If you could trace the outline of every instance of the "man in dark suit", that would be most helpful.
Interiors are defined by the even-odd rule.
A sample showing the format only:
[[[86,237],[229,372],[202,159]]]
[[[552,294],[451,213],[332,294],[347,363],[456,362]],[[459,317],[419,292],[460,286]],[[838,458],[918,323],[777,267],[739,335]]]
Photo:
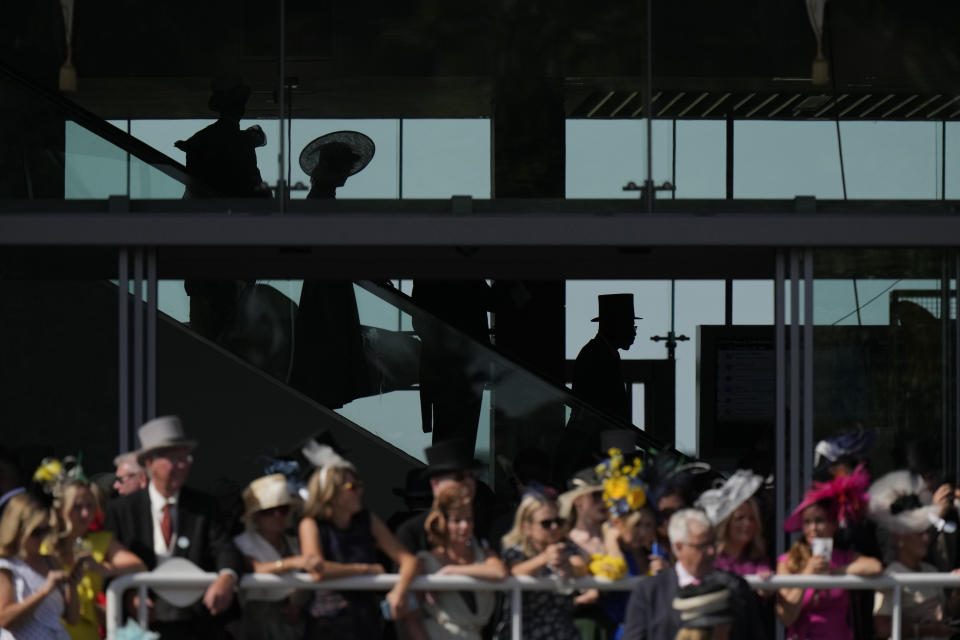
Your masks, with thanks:
[[[243,560],[220,520],[218,507],[212,497],[185,487],[193,461],[192,452],[197,443],[186,438],[180,420],[172,415],[148,421],[138,431],[142,447],[138,452],[138,460],[145,468],[150,479],[148,487],[112,501],[108,508],[106,527],[124,545],[143,560],[151,571],[171,557],[186,558],[205,571],[220,573],[204,593],[202,601],[188,608],[176,608],[158,597],[154,601],[151,628],[161,633],[163,638],[217,638],[222,636],[227,612],[233,601],[235,588],[243,568]]]
[[[719,585],[729,590],[731,595],[729,608],[733,621],[730,637],[745,640],[760,640],[766,637],[761,625],[756,596],[742,578],[729,572],[714,569],[713,564],[716,552],[713,528],[703,511],[695,509],[682,509],[672,516],[669,527],[670,542],[677,559],[676,565],[662,571],[657,575],[642,581],[634,589],[628,602],[623,640],[674,640],[681,626],[681,614],[672,605],[679,589],[692,585]]]
[[[637,331],[635,320],[643,319],[635,316],[633,294],[598,295],[598,316],[591,320],[599,323],[597,334],[580,350],[574,365],[572,388],[573,394],[589,406],[585,409],[575,408],[567,427],[562,431],[554,464],[554,483],[563,487],[570,477],[579,470],[596,464],[596,455],[601,453],[600,432],[616,427],[612,421],[597,414],[596,410],[621,422],[625,426],[631,424],[627,389],[623,376],[619,349],[628,350],[635,340]]]

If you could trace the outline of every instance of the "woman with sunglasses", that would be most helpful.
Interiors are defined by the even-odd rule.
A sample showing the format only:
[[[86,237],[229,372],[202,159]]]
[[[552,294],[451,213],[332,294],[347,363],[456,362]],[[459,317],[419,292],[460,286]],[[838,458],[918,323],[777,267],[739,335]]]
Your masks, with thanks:
[[[299,525],[299,537],[302,554],[319,557],[323,570],[310,572],[316,580],[385,573],[377,555],[378,550],[387,555],[398,565],[399,580],[386,595],[389,617],[394,620],[403,618],[408,611],[409,597],[408,589],[418,570],[418,561],[392,534],[381,519],[363,508],[363,485],[353,465],[338,455],[329,446],[319,445],[311,453],[310,458],[318,467],[308,482],[309,493],[305,507],[305,514]],[[306,625],[306,639],[346,638],[379,638],[382,631],[382,617],[377,596],[371,592],[351,591],[342,593],[318,591],[310,605]]]
[[[254,479],[243,492],[245,532],[234,537],[234,542],[243,555],[248,569],[255,573],[282,574],[292,571],[304,571],[316,574],[323,572],[319,557],[300,554],[299,540],[287,534],[293,501],[288,490],[286,479],[282,474],[273,474]],[[294,591],[248,590],[243,594],[243,638],[271,638],[279,640],[298,640],[303,637],[304,627],[302,611],[305,600]]]
[[[58,557],[63,571],[70,571],[72,567],[78,573],[79,581],[76,585],[79,605],[79,621],[64,624],[72,640],[97,640],[101,637],[99,629],[106,626],[106,608],[98,602],[98,596],[102,592],[104,580],[124,574],[147,571],[146,565],[133,553],[128,550],[107,531],[92,531],[92,525],[98,518],[102,518],[99,502],[93,488],[88,481],[81,479],[69,480],[58,491],[58,497],[53,500],[58,513],[60,526],[56,532],[56,543],[47,545],[46,541],[41,547],[41,554]]]
[[[540,494],[528,494],[522,499],[517,511],[513,527],[502,539],[503,559],[513,576],[522,575],[568,579],[585,575],[588,570],[574,543],[564,538],[564,519],[560,517],[556,502]],[[573,593],[565,594],[549,591],[525,591],[522,596],[522,637],[528,640],[548,639],[567,640],[580,640],[580,635],[573,621]],[[507,609],[501,631],[502,638],[510,637],[510,615]]]
[[[79,606],[75,583],[80,574],[63,571],[52,557],[41,555],[40,548],[43,541],[54,534],[50,524],[52,517],[50,509],[37,498],[27,493],[20,493],[9,500],[0,521],[0,640],[69,640],[70,636],[61,623],[61,616],[66,623],[76,623],[79,618]]]

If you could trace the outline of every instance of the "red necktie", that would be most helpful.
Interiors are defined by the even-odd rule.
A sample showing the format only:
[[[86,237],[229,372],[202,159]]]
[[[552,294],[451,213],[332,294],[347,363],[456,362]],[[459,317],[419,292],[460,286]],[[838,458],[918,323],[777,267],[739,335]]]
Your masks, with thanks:
[[[165,546],[169,548],[172,537],[172,520],[170,510],[170,504],[168,503],[164,505],[160,522],[160,528],[165,544]]]

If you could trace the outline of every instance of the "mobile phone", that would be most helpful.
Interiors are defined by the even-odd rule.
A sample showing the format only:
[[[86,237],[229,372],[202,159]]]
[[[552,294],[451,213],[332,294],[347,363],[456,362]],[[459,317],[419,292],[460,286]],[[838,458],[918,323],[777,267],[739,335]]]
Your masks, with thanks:
[[[666,550],[658,541],[654,541],[652,545],[651,552],[652,555],[658,556],[664,559],[669,559],[669,556]]]
[[[380,608],[382,616],[386,620],[392,620],[389,601],[384,598],[384,599],[380,601]],[[414,594],[408,592],[407,612],[417,611],[419,604],[418,600]]]

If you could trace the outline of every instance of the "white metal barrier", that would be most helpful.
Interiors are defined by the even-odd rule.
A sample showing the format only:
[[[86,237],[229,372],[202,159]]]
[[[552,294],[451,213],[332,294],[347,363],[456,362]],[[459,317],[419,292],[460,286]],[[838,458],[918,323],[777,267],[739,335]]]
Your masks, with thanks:
[[[522,606],[522,591],[586,590],[617,591],[631,590],[644,577],[634,577],[616,581],[590,577],[560,582],[551,578],[513,577],[500,581],[489,581],[460,576],[419,576],[412,582],[411,591],[510,591],[511,605],[511,628],[513,640],[521,640]],[[902,587],[960,587],[960,575],[945,573],[905,573],[892,576],[864,577],[848,576],[790,575],[775,576],[765,580],[749,575],[745,578],[753,589],[774,590],[782,588],[805,588],[892,591],[892,640],[902,640]],[[114,579],[107,590],[107,638],[113,638],[115,632],[123,623],[124,616],[122,598],[124,591],[135,588],[140,592],[139,622],[142,628],[147,626],[147,588],[184,589],[205,589],[218,575],[214,573],[169,574],[157,575],[148,572],[124,576]],[[315,582],[306,574],[292,574],[284,576],[261,574],[246,574],[237,586],[240,591],[251,589],[285,590],[289,589],[347,591],[387,591],[396,583],[397,575],[361,576]]]

